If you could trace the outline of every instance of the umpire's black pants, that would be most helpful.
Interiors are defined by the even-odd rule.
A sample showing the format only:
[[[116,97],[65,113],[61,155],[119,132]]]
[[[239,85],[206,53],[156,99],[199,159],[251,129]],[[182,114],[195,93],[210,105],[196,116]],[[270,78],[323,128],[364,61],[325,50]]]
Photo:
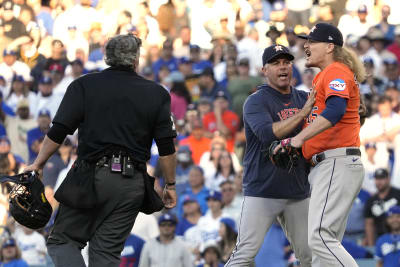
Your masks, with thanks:
[[[81,254],[81,250],[89,241],[89,267],[114,267],[119,266],[120,256],[122,250],[126,239],[130,233],[144,197],[144,187],[143,174],[136,171],[133,177],[124,177],[119,173],[111,173],[108,167],[96,167],[95,181],[95,185],[98,198],[98,205],[92,209],[76,209],[60,204],[59,210],[55,220],[54,226],[49,236],[47,243],[48,252],[52,259],[56,267],[81,267],[86,266]]]

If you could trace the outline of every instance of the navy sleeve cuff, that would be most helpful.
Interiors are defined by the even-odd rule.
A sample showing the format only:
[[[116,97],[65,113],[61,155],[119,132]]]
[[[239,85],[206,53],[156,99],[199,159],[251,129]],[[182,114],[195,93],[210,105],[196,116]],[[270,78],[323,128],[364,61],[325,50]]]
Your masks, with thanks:
[[[337,96],[330,96],[326,101],[326,107],[320,115],[330,121],[332,125],[334,125],[341,120],[341,119],[345,113],[347,106],[347,100],[344,98]]]

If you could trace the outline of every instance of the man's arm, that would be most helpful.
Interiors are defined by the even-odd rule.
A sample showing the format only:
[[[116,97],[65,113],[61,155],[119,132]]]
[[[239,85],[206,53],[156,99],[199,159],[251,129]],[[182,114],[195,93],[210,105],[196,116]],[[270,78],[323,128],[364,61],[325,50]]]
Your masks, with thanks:
[[[27,166],[24,170],[25,172],[28,171],[38,171],[43,169],[43,167],[47,161],[50,157],[52,155],[56,152],[60,145],[60,144],[57,143],[53,141],[46,135],[43,142],[42,146],[36,159],[35,160],[32,165]]]
[[[286,137],[308,116],[311,111],[315,101],[315,95],[316,91],[312,90],[310,94],[308,99],[303,107],[296,115],[289,118],[285,120],[277,122],[272,123],[272,130],[275,136],[279,139]]]
[[[366,218],[365,221],[365,226],[366,242],[366,246],[373,246],[375,242],[375,229],[374,222],[373,218]]]
[[[175,189],[176,189],[175,184],[176,159],[176,153],[159,157],[160,164],[165,180],[166,185],[165,185],[162,198],[165,206],[167,208],[174,208],[176,205],[177,197]],[[167,185],[173,183],[175,185]]]

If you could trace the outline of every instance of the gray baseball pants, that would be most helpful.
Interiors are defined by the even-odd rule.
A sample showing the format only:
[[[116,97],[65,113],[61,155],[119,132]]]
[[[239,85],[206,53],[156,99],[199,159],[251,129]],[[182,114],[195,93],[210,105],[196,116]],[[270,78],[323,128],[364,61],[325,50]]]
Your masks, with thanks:
[[[308,218],[308,243],[314,256],[318,258],[321,267],[333,267],[337,266],[354,267],[358,266],[354,259],[344,248],[341,243],[345,230],[348,216],[353,203],[360,190],[364,175],[364,169],[359,156],[346,156],[345,148],[340,148],[326,151],[325,152],[326,159],[321,162],[311,169],[309,180],[311,187],[311,194]]]
[[[308,216],[309,198],[302,200],[275,199],[245,196],[243,201],[241,217],[238,230],[237,244],[225,266],[250,266],[258,252],[263,242],[265,235],[276,218],[281,225],[286,235],[292,246],[297,258],[300,260],[302,267],[310,267],[312,259],[311,252],[307,243],[307,224]]]

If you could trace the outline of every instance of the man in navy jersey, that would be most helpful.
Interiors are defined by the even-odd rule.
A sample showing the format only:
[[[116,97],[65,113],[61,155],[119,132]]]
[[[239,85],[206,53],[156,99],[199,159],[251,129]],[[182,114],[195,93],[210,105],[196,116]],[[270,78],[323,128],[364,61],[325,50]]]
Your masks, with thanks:
[[[268,83],[259,87],[257,91],[248,97],[244,105],[243,115],[247,146],[243,162],[244,166],[244,176],[243,180],[244,198],[242,212],[240,221],[237,245],[225,266],[249,266],[253,261],[264,240],[265,235],[273,223],[277,218],[303,267],[311,266],[312,257],[307,240],[307,224],[310,187],[307,178],[308,172],[305,160],[301,159],[296,167],[289,172],[273,165],[266,153],[272,141],[294,136],[301,131],[304,120],[309,115],[315,100],[315,93],[312,91],[307,101],[307,93],[297,90],[290,86],[292,75],[292,61],[294,57],[287,48],[281,45],[272,45],[264,50],[262,58],[264,76],[268,79]]]

